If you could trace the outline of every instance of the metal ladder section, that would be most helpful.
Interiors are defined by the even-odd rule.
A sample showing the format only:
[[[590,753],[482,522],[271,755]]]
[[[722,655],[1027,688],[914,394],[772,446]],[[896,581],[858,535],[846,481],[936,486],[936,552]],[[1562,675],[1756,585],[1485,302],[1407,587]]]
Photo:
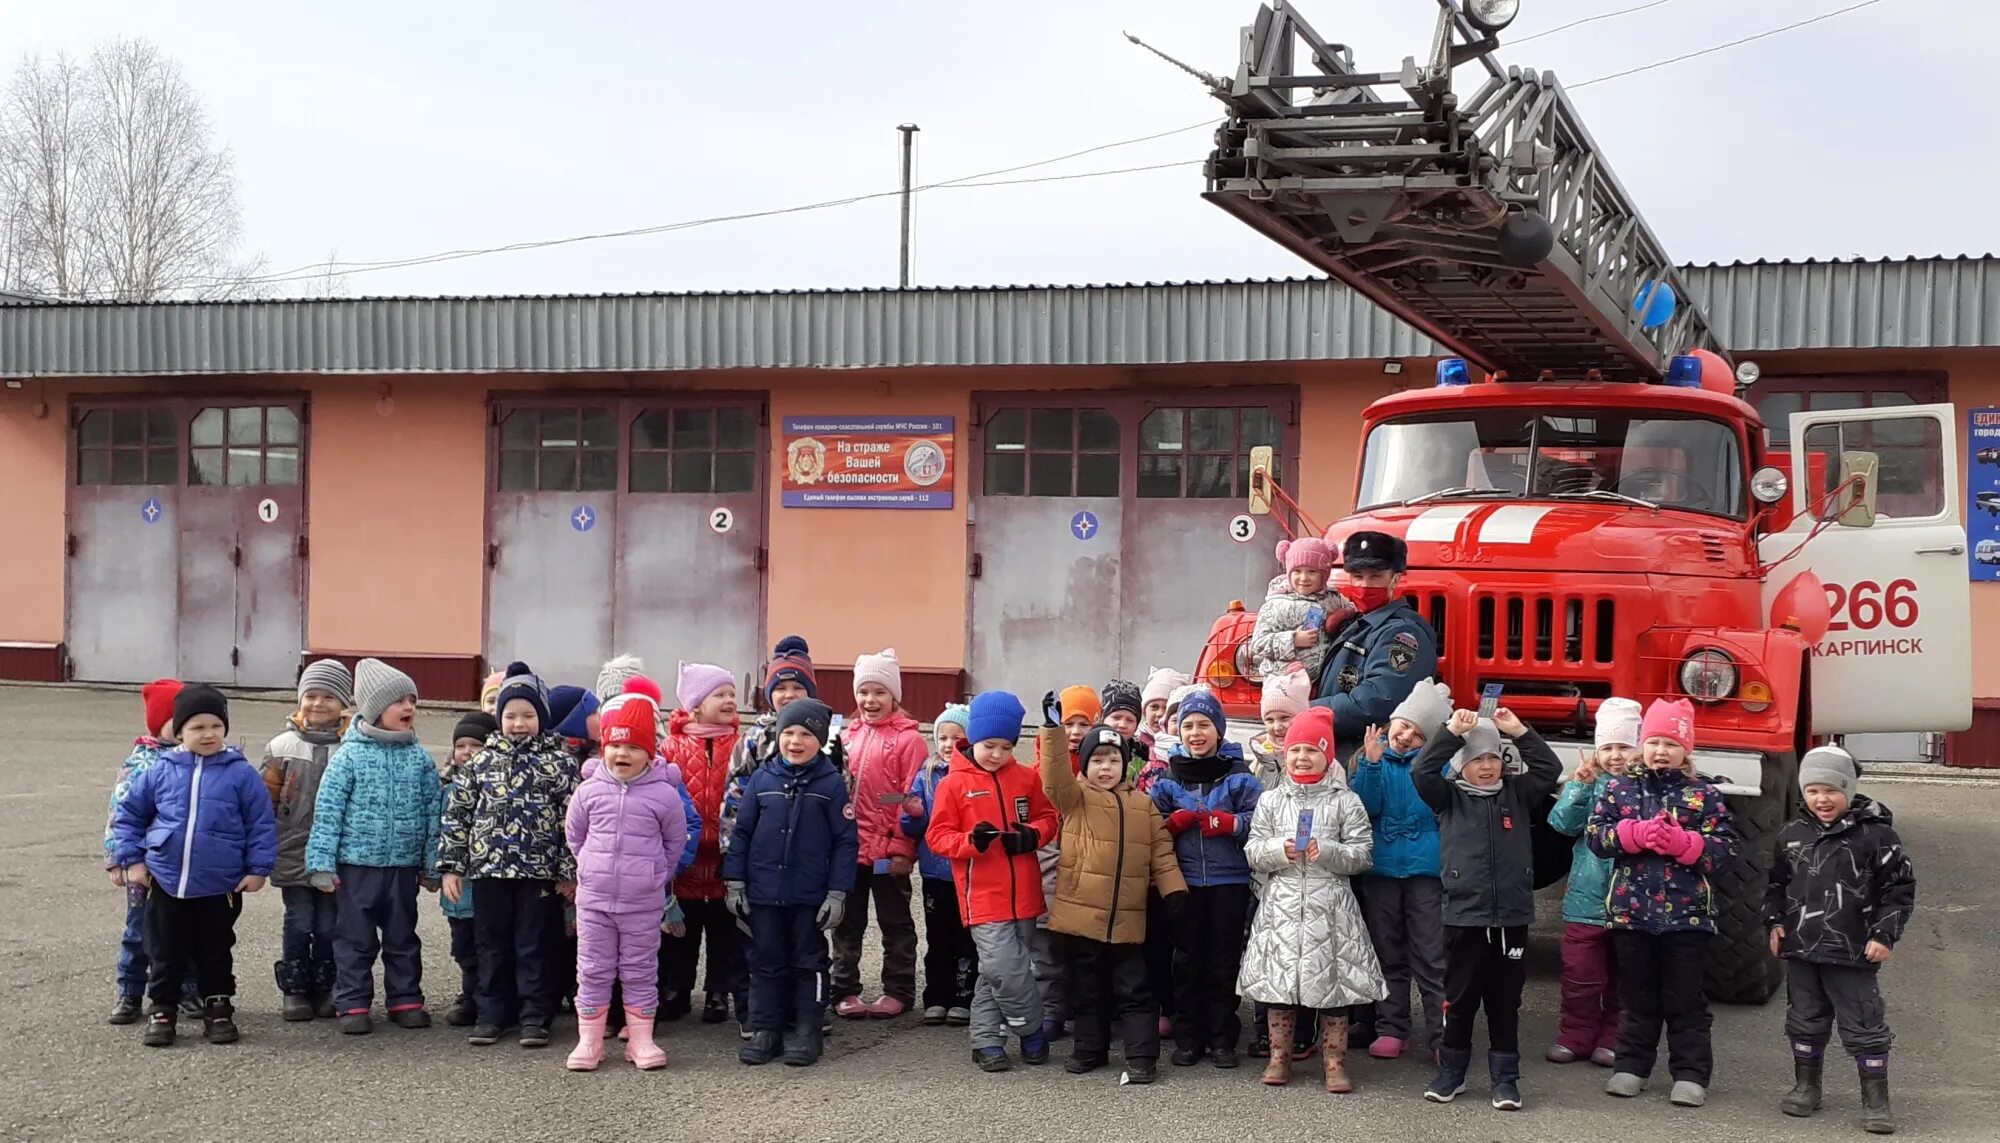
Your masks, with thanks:
[[[1460,355],[1484,368],[1527,381],[1547,370],[1579,379],[1590,369],[1612,380],[1657,380],[1672,357],[1700,347],[1723,352],[1680,275],[1615,178],[1553,74],[1497,66],[1491,57],[1496,41],[1467,22],[1452,0],[1441,0],[1437,37],[1427,63],[1406,59],[1397,73],[1356,73],[1350,48],[1322,40],[1285,0],[1273,0],[1242,33],[1240,65],[1234,79],[1210,85],[1231,112],[1206,166],[1207,198]],[[1553,228],[1554,245],[1540,261],[1515,266],[1501,252],[1500,229],[1510,212],[1530,216],[1511,225],[1533,231],[1536,214]],[[1642,330],[1632,304],[1647,282],[1667,282],[1679,302],[1673,317],[1658,329]],[[1481,88],[1462,105],[1451,89],[1452,69],[1475,60],[1488,74]],[[1313,69],[1302,75],[1293,65],[1302,48]]]

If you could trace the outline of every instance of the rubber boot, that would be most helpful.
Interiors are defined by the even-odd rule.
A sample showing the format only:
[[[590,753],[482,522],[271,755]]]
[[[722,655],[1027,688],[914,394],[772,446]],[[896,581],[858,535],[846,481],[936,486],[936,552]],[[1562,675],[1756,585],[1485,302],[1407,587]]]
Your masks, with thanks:
[[[626,1037],[625,1058],[641,1070],[657,1070],[665,1067],[667,1063],[666,1053],[652,1040],[656,1010],[626,1007],[624,1011],[626,1020]]]
[[[1296,1022],[1296,1010],[1289,1008],[1272,1008],[1266,1013],[1270,1043],[1281,1045],[1289,1045],[1293,1036]],[[1267,1063],[1261,1076],[1261,1083],[1271,1086],[1283,1086],[1289,1083],[1292,1068],[1291,1053],[1285,1050],[1267,1051]]]
[[[1781,1101],[1781,1111],[1788,1116],[1800,1118],[1810,1117],[1822,1107],[1823,1061],[1819,1056],[1795,1057],[1795,1085]]]
[[[1440,1048],[1438,1070],[1424,1092],[1425,1098],[1433,1102],[1448,1103],[1465,1090],[1465,1080],[1471,1057],[1470,1051]]]
[[[567,1057],[566,1066],[570,1071],[595,1071],[600,1065],[604,1056],[604,1043],[606,1019],[605,1010],[601,1008],[579,1008],[578,1017],[579,1042]]]
[[[1349,1022],[1345,1016],[1323,1016],[1320,1021],[1324,1071],[1325,1088],[1328,1093],[1344,1094],[1354,1089],[1345,1069],[1348,1048]]]
[[[1863,1110],[1861,1122],[1865,1132],[1872,1134],[1895,1134],[1897,1127],[1891,1108],[1886,1054],[1859,1057],[1860,1085]]]

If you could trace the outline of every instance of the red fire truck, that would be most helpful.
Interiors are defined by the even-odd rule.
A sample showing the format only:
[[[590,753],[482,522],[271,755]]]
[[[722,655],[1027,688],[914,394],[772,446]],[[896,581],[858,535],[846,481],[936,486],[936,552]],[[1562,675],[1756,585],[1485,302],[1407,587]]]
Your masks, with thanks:
[[[1574,762],[1604,697],[1692,697],[1698,709],[1696,765],[1727,794],[1744,841],[1740,859],[1715,887],[1726,898],[1709,987],[1720,1000],[1763,1003],[1780,982],[1759,919],[1773,836],[1797,805],[1796,759],[1812,742],[1849,733],[1962,730],[1971,723],[1969,603],[1952,408],[1921,406],[1793,414],[1789,453],[1771,450],[1767,428],[1744,395],[1759,370],[1731,362],[1672,263],[1630,202],[1552,75],[1497,65],[1493,51],[1519,0],[1443,0],[1431,55],[1383,73],[1356,72],[1349,48],[1321,39],[1284,0],[1275,0],[1245,32],[1234,78],[1204,77],[1231,112],[1207,166],[1208,198],[1429,336],[1452,355],[1436,362],[1435,384],[1380,399],[1363,414],[1353,514],[1321,530],[1269,475],[1269,456],[1255,457],[1250,510],[1338,543],[1356,529],[1392,532],[1410,546],[1404,593],[1437,634],[1440,676],[1468,706],[1488,684]],[[1257,601],[1239,601],[1217,620],[1197,670],[1237,718],[1256,719],[1261,678],[1244,650]],[[1567,869],[1569,840],[1538,829],[1538,882],[1558,881]],[[1478,91],[1462,101],[1452,88],[1455,70],[1482,70]]]

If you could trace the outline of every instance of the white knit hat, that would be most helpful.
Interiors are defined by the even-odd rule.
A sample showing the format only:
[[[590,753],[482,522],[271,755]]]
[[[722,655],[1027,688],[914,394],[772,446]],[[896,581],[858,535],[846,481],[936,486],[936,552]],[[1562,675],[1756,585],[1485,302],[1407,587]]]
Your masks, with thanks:
[[[1634,700],[1613,696],[1601,702],[1596,715],[1595,745],[1599,747],[1610,745],[1621,745],[1636,748],[1640,745],[1640,731],[1643,713],[1641,706]]]
[[[617,656],[603,664],[594,686],[593,691],[601,703],[607,703],[622,692],[626,680],[644,674],[645,667],[641,657],[627,654]]]
[[[1450,687],[1441,681],[1420,680],[1408,696],[1392,712],[1391,719],[1402,719],[1417,727],[1427,739],[1435,735],[1451,717]]]
[[[863,654],[857,658],[853,673],[853,686],[858,695],[861,686],[871,682],[883,686],[897,703],[901,704],[903,693],[900,665],[894,648],[887,648],[878,654]]]
[[[1187,674],[1168,668],[1154,668],[1150,673],[1142,691],[1143,701],[1147,703],[1162,700],[1172,701],[1170,697],[1176,689],[1187,686],[1191,681]]]

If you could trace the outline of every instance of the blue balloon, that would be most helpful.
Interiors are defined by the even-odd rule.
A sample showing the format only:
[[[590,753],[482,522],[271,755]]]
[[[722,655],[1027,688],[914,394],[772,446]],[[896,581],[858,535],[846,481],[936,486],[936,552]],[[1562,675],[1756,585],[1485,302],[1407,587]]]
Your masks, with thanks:
[[[1675,313],[1677,301],[1673,288],[1666,283],[1649,281],[1640,288],[1632,306],[1633,312],[1641,315],[1641,327],[1646,330],[1656,329],[1667,323]]]

